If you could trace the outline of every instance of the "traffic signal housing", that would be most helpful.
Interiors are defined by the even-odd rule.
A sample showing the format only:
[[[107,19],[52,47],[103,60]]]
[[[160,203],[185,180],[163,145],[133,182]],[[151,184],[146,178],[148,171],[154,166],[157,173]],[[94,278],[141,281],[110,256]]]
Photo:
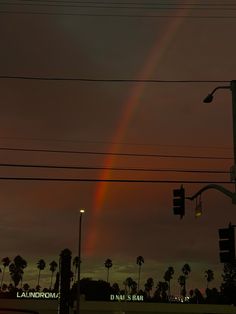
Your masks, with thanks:
[[[181,219],[182,219],[185,214],[185,190],[182,185],[180,189],[174,189],[173,192],[173,207],[174,215],[179,215]]]
[[[220,262],[223,263],[232,263],[235,259],[235,241],[234,226],[233,226],[230,224],[228,228],[219,229],[218,231],[219,233],[219,240],[220,258]]]

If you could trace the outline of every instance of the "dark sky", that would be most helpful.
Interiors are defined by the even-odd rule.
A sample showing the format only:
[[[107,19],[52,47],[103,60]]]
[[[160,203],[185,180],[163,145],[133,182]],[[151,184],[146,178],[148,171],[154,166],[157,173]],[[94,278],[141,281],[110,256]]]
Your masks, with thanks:
[[[1,110],[0,121],[0,163],[68,166],[194,170],[221,170],[228,171],[233,162],[231,94],[229,90],[219,90],[211,104],[203,104],[202,99],[217,86],[227,85],[235,78],[236,54],[235,34],[236,18],[235,4],[226,6],[223,1],[193,1],[191,5],[188,1],[171,1],[167,7],[163,1],[152,1],[153,6],[148,8],[144,1],[124,1],[123,10],[110,2],[113,8],[103,7],[101,1],[95,1],[85,8],[77,7],[83,3],[45,1],[45,6],[39,6],[37,1],[32,1],[30,5],[0,5],[0,76],[14,76],[54,78],[74,78],[135,80],[218,81],[212,82],[159,83],[109,82],[54,81],[7,79],[0,79]],[[222,266],[219,262],[218,251],[218,228],[226,227],[230,221],[235,224],[235,207],[226,196],[213,190],[202,194],[203,216],[197,220],[194,216],[195,202],[186,201],[186,217],[181,221],[172,214],[172,190],[179,187],[181,183],[121,183],[65,182],[0,180],[0,200],[1,222],[0,227],[1,257],[21,255],[27,259],[30,266],[26,271],[27,280],[34,285],[37,259],[43,258],[48,262],[57,258],[61,250],[67,247],[76,255],[78,236],[78,212],[81,207],[87,208],[83,220],[83,250],[82,276],[106,279],[104,264],[105,258],[111,258],[114,265],[111,272],[111,281],[121,283],[130,275],[137,281],[136,257],[141,254],[145,260],[142,278],[143,282],[151,275],[155,281],[163,280],[163,275],[168,266],[174,266],[176,282],[183,263],[189,263],[192,269],[188,287],[205,287],[204,271],[210,268],[216,272],[214,286],[219,284]],[[36,168],[32,169],[1,166],[0,177],[44,177],[57,178],[204,181],[211,182],[230,181],[229,174],[209,174],[147,171],[122,171],[50,169]],[[224,159],[125,156],[11,151],[2,148],[58,150],[84,152],[127,153],[147,155],[180,155],[230,158]],[[205,185],[185,183],[186,194],[191,196]],[[234,189],[228,183],[225,188]]]

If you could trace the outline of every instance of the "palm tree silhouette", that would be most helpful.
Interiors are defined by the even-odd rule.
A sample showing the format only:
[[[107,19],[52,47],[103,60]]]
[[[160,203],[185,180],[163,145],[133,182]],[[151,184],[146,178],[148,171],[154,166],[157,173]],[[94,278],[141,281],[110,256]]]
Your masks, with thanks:
[[[5,271],[6,267],[8,267],[11,261],[10,260],[8,257],[4,257],[3,259],[2,257],[3,271],[1,280],[1,284],[0,287],[2,288],[3,281],[4,279]]]
[[[109,269],[113,266],[112,261],[111,259],[106,259],[105,263],[104,261],[105,268],[107,268],[107,283],[109,279]]]
[[[39,270],[38,275],[37,286],[39,286],[41,271],[45,269],[46,265],[45,261],[42,259],[40,259],[37,263],[37,267]]]
[[[205,271],[205,277],[207,281],[207,287],[206,288],[208,289],[209,284],[213,279],[214,281],[214,272],[211,270],[209,269]]]
[[[144,262],[144,258],[142,256],[138,256],[136,260],[136,262],[139,266],[138,271],[138,286],[137,290],[139,291],[140,282],[141,268],[141,267]]]
[[[174,269],[172,266],[170,266],[165,273],[163,278],[164,278],[165,281],[168,282],[168,297],[170,298],[171,293],[170,284],[171,279],[173,279]]]
[[[56,261],[53,260],[49,265],[50,265],[51,277],[50,284],[50,288],[49,288],[51,291],[52,287],[52,283],[54,272],[56,271],[58,264],[57,265]]]
[[[22,285],[24,271],[24,267],[25,269],[27,266],[27,262],[19,255],[18,255],[14,258],[13,262],[10,263],[9,267],[10,275],[14,283],[15,287],[17,287],[19,283],[20,281],[21,283],[21,287]]]
[[[183,268],[182,266],[182,271],[183,275],[185,278],[184,282],[182,279],[182,283],[184,283],[183,288],[183,294],[182,294],[185,299],[187,291],[186,288],[186,281],[188,278],[190,271],[191,273],[191,269],[189,265],[190,264],[184,264]]]
[[[29,290],[30,287],[28,283],[25,283],[23,286],[23,291],[25,291],[25,292]]]
[[[153,278],[149,277],[151,278],[148,278],[146,283],[145,284],[145,291],[147,295],[148,298],[152,297],[151,296],[151,292],[154,285],[154,281]]]
[[[165,282],[159,281],[156,288],[157,289],[155,293],[156,297],[162,301],[166,302],[167,300],[167,294],[168,286],[167,282]]]
[[[125,294],[127,294],[127,286],[128,288],[129,294],[131,292],[131,288],[132,288],[134,283],[135,283],[133,279],[130,277],[128,277],[124,282],[125,290]]]
[[[180,275],[178,278],[178,282],[180,286],[180,293],[185,299],[186,295],[186,277],[184,275]]]

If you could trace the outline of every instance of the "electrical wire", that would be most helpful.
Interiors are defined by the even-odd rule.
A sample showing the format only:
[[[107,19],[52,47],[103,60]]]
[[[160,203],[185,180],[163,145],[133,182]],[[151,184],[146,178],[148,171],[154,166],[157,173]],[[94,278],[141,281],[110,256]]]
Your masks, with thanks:
[[[127,14],[102,14],[80,13],[73,13],[59,12],[27,11],[20,11],[0,10],[0,14],[4,14],[8,15],[12,14],[27,15],[38,15],[59,16],[74,16],[95,17],[106,17],[113,18],[111,17],[128,18],[144,18],[148,19],[159,18],[163,19],[168,18],[176,18],[197,19],[221,19],[228,20],[226,19],[232,20],[236,22],[236,15],[226,16],[228,15],[210,15],[212,16],[206,15],[178,15],[174,14],[170,15],[155,15]]]
[[[50,2],[46,1],[42,2],[24,2],[26,3],[18,2],[6,2],[2,1],[4,2],[0,2],[0,5],[13,6],[18,6],[51,7],[58,8],[62,7],[71,8],[82,8],[105,9],[126,9],[131,10],[129,9],[138,10],[158,10],[169,11],[176,10],[191,9],[191,12],[197,10],[197,11],[202,10],[210,10],[231,11],[236,9],[234,5],[224,7],[223,5],[214,6],[214,7],[206,5],[202,5],[197,7],[192,6],[191,8],[188,4],[176,5],[171,6],[167,4],[154,4],[149,3],[148,5],[144,3],[107,3],[109,2],[104,3],[92,2],[88,3],[80,2],[72,2],[56,1]]]
[[[158,154],[150,154],[128,153],[102,152],[88,151],[66,150],[39,149],[25,148],[0,147],[1,152],[2,151],[9,151],[30,152],[52,153],[74,154],[93,155],[106,155],[113,156],[134,157],[141,157],[162,158],[169,158],[190,159],[199,159],[218,160],[230,160],[234,159],[232,157],[216,156],[204,156],[184,155],[180,155]]]
[[[227,174],[231,173],[229,171],[221,170],[213,170],[181,169],[168,169],[146,168],[133,168],[111,167],[105,167],[83,166],[68,166],[52,165],[30,164],[22,164],[4,163],[0,163],[0,167],[27,168],[35,168],[52,169],[83,170],[100,170],[121,171],[142,172],[167,172],[184,173],[188,173],[209,174]]]
[[[158,147],[179,148],[190,148],[205,149],[224,150],[232,150],[232,148],[228,146],[229,147],[223,146],[211,146],[187,145],[167,144],[149,143],[127,142],[123,142],[105,141],[99,140],[95,141],[91,140],[80,140],[52,138],[24,137],[2,136],[0,136],[0,140],[10,140],[14,141],[15,140],[19,141],[20,140],[26,141],[57,142],[64,143],[95,144],[105,144],[114,145],[131,146],[135,146],[154,147]]]
[[[69,178],[41,177],[6,177],[0,176],[0,180],[5,181],[5,180],[10,181],[56,181],[61,182],[59,181],[66,182],[99,182],[120,183],[149,183],[153,184],[162,183],[166,183],[168,184],[175,183],[202,184],[235,184],[235,183],[228,181],[218,181],[196,180],[154,180],[132,179],[108,179],[86,178]]]
[[[54,0],[42,1],[31,1],[27,0],[19,1],[0,1],[0,5],[4,7],[13,7],[13,10],[1,10],[0,14],[28,14],[32,15],[37,14],[42,15],[72,15],[98,17],[126,17],[149,18],[169,18],[173,17],[205,19],[235,19],[236,16],[226,14],[220,15],[214,15],[216,11],[227,11],[231,12],[236,10],[235,3],[224,3],[220,2],[210,3],[204,3],[168,2],[157,2],[159,3],[151,2],[146,3],[144,2],[133,2],[89,1],[58,1]],[[132,10],[135,12],[138,10],[148,10],[151,14],[129,14],[125,13],[121,14],[114,14],[114,10]],[[66,8],[67,9],[73,9],[73,12],[47,11],[47,8],[52,8],[58,10]],[[15,7],[27,7],[35,8],[38,9],[33,11],[25,10],[23,11],[15,10]],[[194,11],[203,12],[210,11],[213,15],[206,14],[194,15]],[[186,11],[188,14],[181,15],[176,13],[177,10]],[[94,14],[94,10],[104,11],[105,13]],[[153,10],[158,10],[160,14],[156,15],[152,15]],[[165,15],[167,11],[171,12],[171,15]],[[75,13],[74,9],[79,9]],[[39,7],[41,11],[38,10]]]
[[[52,77],[35,76],[7,75],[0,75],[0,79],[13,80],[26,80],[47,81],[69,81],[90,82],[98,82],[125,83],[166,83],[181,83],[179,84],[186,83],[228,83],[231,81],[229,80],[169,80],[147,79],[101,79],[91,78],[69,77],[56,77],[50,76]]]

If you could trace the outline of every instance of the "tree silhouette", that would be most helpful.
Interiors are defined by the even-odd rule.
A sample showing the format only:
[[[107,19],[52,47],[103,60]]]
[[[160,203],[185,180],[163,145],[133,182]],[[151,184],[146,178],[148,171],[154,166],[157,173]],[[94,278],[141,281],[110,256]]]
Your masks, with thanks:
[[[120,293],[120,289],[118,283],[113,283],[113,285],[111,287],[112,293],[115,294],[119,294]]]
[[[159,281],[156,288],[155,295],[156,296],[154,296],[157,301],[166,302],[167,302],[168,298],[167,297],[168,283],[166,282]]]
[[[211,270],[209,269],[205,271],[205,277],[207,282],[207,286],[206,289],[208,289],[209,284],[213,279],[214,281],[214,272]]]
[[[191,269],[189,265],[190,264],[184,264],[184,266],[182,268],[182,272],[185,278],[184,283],[183,292],[183,296],[185,299],[187,290],[186,287],[186,281],[188,278],[190,271],[191,273]]]
[[[173,279],[174,269],[172,266],[170,266],[165,273],[163,278],[164,278],[165,281],[168,282],[168,297],[170,298],[171,293],[170,284],[171,279]]]
[[[45,261],[42,259],[40,259],[37,263],[37,267],[39,270],[38,275],[37,286],[39,286],[41,271],[45,269],[46,265]]]
[[[4,292],[6,292],[8,288],[7,284],[3,283],[1,290]]]
[[[125,291],[126,293],[124,294],[127,294],[127,286],[129,290],[129,292],[130,294],[131,290],[134,280],[130,277],[128,277],[124,282],[125,287]]]
[[[27,266],[27,262],[19,255],[18,255],[14,258],[13,262],[10,263],[9,267],[10,275],[14,283],[15,287],[17,287],[20,281],[22,286],[22,284],[24,271],[24,268],[28,267]]]
[[[141,269],[142,265],[144,262],[144,258],[142,256],[138,256],[136,260],[136,262],[138,265],[139,266],[138,271],[138,283],[137,288],[139,292],[140,283]]]
[[[50,265],[51,277],[49,290],[50,289],[51,291],[52,287],[53,276],[56,270],[58,265],[56,261],[53,260],[49,265]]]
[[[178,282],[180,286],[180,295],[182,295],[185,299],[186,295],[186,277],[184,275],[180,275],[178,278]]]
[[[3,259],[2,257],[3,271],[1,280],[1,284],[0,287],[2,288],[3,281],[4,279],[5,271],[6,267],[8,267],[10,263],[10,259],[8,257],[4,257]]]
[[[28,283],[26,283],[23,285],[23,289],[25,292],[29,290],[30,287]]]
[[[105,268],[107,268],[107,283],[109,279],[109,269],[113,266],[112,261],[111,259],[106,259],[105,263],[104,261]]]
[[[148,298],[152,297],[151,296],[151,292],[154,285],[154,281],[153,278],[149,277],[151,278],[148,278],[146,283],[145,284],[145,291]]]

